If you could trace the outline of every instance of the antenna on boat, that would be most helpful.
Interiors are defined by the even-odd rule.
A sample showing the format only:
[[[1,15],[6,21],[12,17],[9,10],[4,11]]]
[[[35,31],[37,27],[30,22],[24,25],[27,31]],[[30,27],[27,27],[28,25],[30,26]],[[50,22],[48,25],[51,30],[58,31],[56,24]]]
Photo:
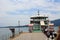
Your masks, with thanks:
[[[38,11],[38,17],[40,15],[39,12],[39,8]]]

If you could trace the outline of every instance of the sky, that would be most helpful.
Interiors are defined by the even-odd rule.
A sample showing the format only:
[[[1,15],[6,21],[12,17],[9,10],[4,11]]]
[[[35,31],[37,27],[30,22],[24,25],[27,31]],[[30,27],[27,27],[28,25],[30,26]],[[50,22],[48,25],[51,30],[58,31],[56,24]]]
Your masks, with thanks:
[[[29,24],[30,20],[30,17],[34,15],[37,15],[38,8],[39,10],[41,15],[47,15],[51,21],[52,20],[60,19],[60,0],[0,0],[0,26],[14,26],[18,25],[18,19],[20,21],[20,25],[24,25]]]

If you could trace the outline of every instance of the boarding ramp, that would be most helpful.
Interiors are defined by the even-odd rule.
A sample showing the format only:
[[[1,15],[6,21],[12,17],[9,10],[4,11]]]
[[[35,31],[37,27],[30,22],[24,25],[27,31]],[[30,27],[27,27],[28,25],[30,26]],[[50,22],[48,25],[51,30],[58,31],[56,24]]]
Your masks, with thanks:
[[[45,25],[44,21],[40,21],[40,25],[42,26]]]

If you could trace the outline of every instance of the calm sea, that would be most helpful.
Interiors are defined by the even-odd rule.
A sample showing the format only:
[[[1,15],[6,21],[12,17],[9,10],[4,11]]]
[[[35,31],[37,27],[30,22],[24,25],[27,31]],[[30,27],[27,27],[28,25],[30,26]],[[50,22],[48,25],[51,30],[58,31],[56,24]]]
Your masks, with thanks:
[[[0,28],[0,40],[8,40],[11,35],[12,35],[10,30],[8,29],[10,28]],[[28,32],[28,29],[30,28],[26,27],[23,27],[19,28],[15,28],[16,33],[15,31],[16,36],[18,33],[19,35],[19,31]],[[53,28],[57,31],[58,28],[56,27]]]

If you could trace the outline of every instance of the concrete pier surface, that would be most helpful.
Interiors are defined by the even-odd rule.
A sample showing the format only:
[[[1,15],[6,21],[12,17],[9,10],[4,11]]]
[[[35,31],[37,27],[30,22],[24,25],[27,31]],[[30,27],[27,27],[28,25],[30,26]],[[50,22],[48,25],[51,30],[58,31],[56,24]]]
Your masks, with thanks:
[[[34,33],[23,33],[19,35],[14,38],[10,38],[9,40],[47,40],[47,37],[41,32],[36,32],[38,33],[32,32]]]

